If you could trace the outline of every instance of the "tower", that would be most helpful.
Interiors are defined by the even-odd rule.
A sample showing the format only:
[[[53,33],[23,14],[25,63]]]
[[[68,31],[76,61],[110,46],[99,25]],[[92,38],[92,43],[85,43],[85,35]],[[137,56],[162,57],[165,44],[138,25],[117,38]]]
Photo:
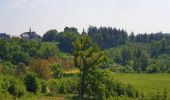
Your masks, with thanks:
[[[29,32],[31,33],[31,28],[29,28]]]

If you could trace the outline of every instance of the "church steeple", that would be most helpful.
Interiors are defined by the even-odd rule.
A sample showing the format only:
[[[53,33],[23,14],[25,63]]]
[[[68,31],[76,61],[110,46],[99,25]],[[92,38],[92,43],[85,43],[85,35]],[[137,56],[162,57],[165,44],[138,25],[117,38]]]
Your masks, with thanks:
[[[29,30],[30,34],[32,32],[30,27]]]
[[[84,27],[83,30],[82,35],[85,34],[86,34]]]

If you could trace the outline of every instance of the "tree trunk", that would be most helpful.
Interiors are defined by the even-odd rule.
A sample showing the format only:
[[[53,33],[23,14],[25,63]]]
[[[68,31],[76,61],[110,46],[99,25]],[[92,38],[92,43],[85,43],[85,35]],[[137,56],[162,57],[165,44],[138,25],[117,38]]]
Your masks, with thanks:
[[[82,75],[80,81],[80,87],[79,100],[83,100],[84,98],[84,84],[85,72],[84,72],[80,75]]]

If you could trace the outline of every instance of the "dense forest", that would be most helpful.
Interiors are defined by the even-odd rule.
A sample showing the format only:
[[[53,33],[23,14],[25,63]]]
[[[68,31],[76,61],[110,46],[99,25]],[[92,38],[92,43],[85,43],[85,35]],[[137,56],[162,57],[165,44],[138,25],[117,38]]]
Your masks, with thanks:
[[[53,41],[55,41],[59,43],[59,49],[64,52],[71,53],[72,55],[72,48],[73,50],[72,42],[74,42],[77,38],[81,36],[81,34],[87,34],[90,37],[94,43],[97,43],[100,47],[108,56],[110,61],[109,61],[107,65],[103,66],[103,67],[110,68],[114,66],[113,70],[116,71],[124,71],[122,72],[136,71],[138,72],[143,71],[151,73],[158,72],[170,72],[169,64],[168,60],[170,59],[168,55],[169,55],[170,47],[170,34],[163,34],[162,32],[147,34],[145,34],[147,33],[134,35],[133,31],[128,37],[128,33],[125,30],[108,27],[102,27],[98,28],[94,26],[90,26],[87,31],[87,33],[83,30],[83,31],[80,35],[80,32],[79,34],[76,28],[70,28],[66,27],[63,32],[58,33],[56,30],[51,30],[44,34],[43,38],[42,40],[46,42]]]
[[[8,39],[1,39],[0,42],[0,100],[20,99],[22,100],[34,95],[49,96],[59,96],[70,99],[77,100],[125,100],[135,99],[144,100],[168,100],[168,93],[166,88],[162,90],[155,94],[149,95],[148,99],[148,95],[139,90],[135,86],[117,80],[112,77],[114,73],[170,73],[170,34],[166,34],[161,32],[155,33],[150,33],[138,34],[133,32],[129,34],[124,29],[120,29],[109,27],[103,27],[89,26],[87,31],[83,30],[83,32],[79,33],[77,28],[73,27],[65,27],[63,32],[59,32],[55,29],[50,30],[45,33],[40,40],[32,39],[22,39],[19,37],[12,37]]]

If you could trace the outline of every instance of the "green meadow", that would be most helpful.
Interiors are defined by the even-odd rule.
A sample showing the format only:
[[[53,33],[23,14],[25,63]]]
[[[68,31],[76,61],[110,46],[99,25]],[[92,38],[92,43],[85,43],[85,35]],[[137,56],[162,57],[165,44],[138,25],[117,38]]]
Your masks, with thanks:
[[[157,92],[161,92],[166,88],[168,92],[169,97],[170,95],[170,74],[155,74],[139,73],[114,73],[113,76],[115,79],[120,81],[124,83],[129,83],[135,86],[139,91],[144,93],[144,95],[149,96],[154,93]]]

